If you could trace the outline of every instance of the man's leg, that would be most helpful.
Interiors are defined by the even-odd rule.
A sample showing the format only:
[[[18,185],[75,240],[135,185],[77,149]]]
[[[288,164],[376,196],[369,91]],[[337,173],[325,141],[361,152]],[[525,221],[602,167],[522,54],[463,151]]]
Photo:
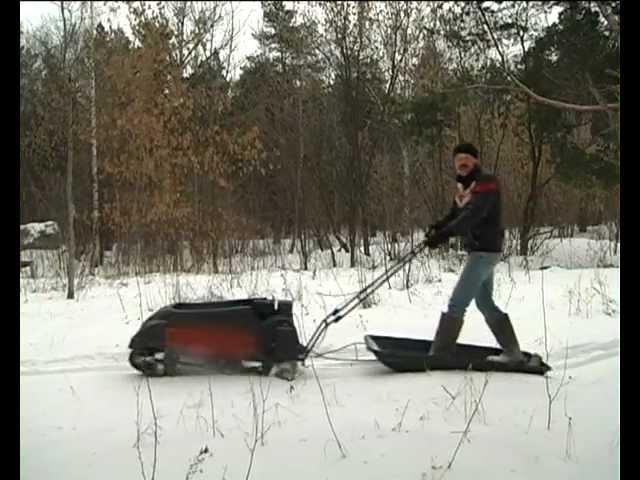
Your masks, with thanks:
[[[504,313],[495,303],[493,299],[494,272],[492,270],[480,287],[477,295],[475,298],[475,302],[478,309],[487,320],[502,316]]]
[[[466,310],[471,302],[477,295],[481,286],[492,271],[491,259],[482,253],[472,252],[468,257],[464,268],[450,298],[447,311],[441,315],[440,321],[429,354],[446,354],[451,352],[459,336]]]
[[[510,319],[508,315],[498,308],[493,299],[493,269],[489,275],[480,287],[477,295],[475,299],[476,305],[483,315],[488,326],[503,350],[503,354],[496,356],[490,356],[486,359],[493,361],[498,361],[515,362],[523,360],[523,356],[520,350],[519,344]]]

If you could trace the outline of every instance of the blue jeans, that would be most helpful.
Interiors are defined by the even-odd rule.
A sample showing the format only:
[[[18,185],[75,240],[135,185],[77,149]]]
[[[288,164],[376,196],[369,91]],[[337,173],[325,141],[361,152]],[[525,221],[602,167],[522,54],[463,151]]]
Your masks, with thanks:
[[[471,301],[475,299],[476,305],[486,319],[494,319],[505,315],[496,305],[493,300],[493,287],[494,269],[500,260],[500,253],[478,252],[470,252],[462,272],[450,298],[448,306],[448,315],[462,319]]]

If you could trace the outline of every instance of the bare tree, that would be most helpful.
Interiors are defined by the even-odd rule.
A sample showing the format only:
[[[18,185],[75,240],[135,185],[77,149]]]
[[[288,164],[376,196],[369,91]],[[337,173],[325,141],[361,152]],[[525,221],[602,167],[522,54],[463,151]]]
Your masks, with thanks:
[[[91,161],[92,181],[92,193],[93,207],[92,214],[93,258],[91,264],[91,268],[101,263],[101,253],[99,229],[99,194],[98,175],[97,152],[96,121],[96,69],[95,38],[95,27],[94,6],[93,2],[90,2],[91,36],[91,88],[90,92],[91,108],[91,147],[92,157]]]
[[[175,33],[175,48],[171,51],[176,63],[186,75],[201,63],[207,63],[216,55],[225,60],[227,78],[231,69],[231,58],[236,45],[237,32],[235,26],[234,3],[227,1],[199,2],[178,1],[166,3],[169,25]]]
[[[73,10],[62,1],[59,5],[62,22],[61,55],[62,71],[66,82],[63,91],[67,101],[67,120],[66,124],[67,134],[66,198],[67,214],[67,247],[68,251],[67,270],[67,299],[73,299],[75,295],[75,258],[76,254],[75,221],[76,214],[73,196],[74,133],[74,111],[76,91],[76,82],[74,76],[74,68],[79,57],[80,47],[80,38],[79,34],[83,21],[82,14],[84,9],[80,8],[80,18],[75,22]]]
[[[342,97],[342,124],[348,148],[347,162],[345,162],[343,176],[346,183],[346,201],[350,256],[350,264],[353,268],[356,264],[356,244],[358,229],[363,233],[364,251],[368,254],[368,236],[370,221],[368,217],[368,188],[371,175],[370,136],[369,128],[370,120],[367,105],[371,99],[366,86],[371,79],[376,58],[373,29],[373,2],[339,2],[320,4],[323,10],[327,32],[327,41],[324,46],[326,50],[325,57],[329,66],[336,75],[340,93]]]
[[[376,93],[374,89],[369,88],[369,92],[378,104],[385,129],[397,143],[402,157],[402,188],[403,192],[402,223],[405,233],[409,231],[410,215],[410,181],[412,173],[409,148],[404,135],[400,130],[397,117],[392,110],[394,102],[397,98],[405,98],[410,94],[412,81],[410,77],[412,58],[418,57],[424,34],[422,26],[425,20],[425,12],[424,5],[419,2],[404,1],[384,3],[380,5],[376,17],[376,33],[381,46],[382,57],[381,64],[385,79],[384,92],[381,99]]]
[[[508,78],[523,92],[536,102],[556,108],[578,112],[620,111],[620,102],[589,105],[582,105],[549,98],[538,94],[532,90],[514,75],[507,64],[505,55],[496,37],[493,27],[486,14],[480,2],[476,2],[476,7],[481,16],[483,25],[489,34],[492,42],[500,58],[502,67]],[[607,19],[611,25],[612,20]]]

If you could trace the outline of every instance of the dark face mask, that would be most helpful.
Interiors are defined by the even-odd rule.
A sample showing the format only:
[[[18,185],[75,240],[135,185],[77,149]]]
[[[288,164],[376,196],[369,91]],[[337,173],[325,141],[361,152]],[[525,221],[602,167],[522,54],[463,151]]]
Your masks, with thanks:
[[[465,189],[469,187],[477,178],[480,172],[480,168],[477,164],[467,175],[463,176],[459,174],[456,175],[456,182],[462,184]]]

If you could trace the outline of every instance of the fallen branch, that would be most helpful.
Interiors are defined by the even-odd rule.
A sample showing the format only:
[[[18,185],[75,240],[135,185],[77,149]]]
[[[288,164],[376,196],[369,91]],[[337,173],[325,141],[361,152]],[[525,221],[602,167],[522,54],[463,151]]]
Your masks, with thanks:
[[[473,84],[469,85],[464,85],[459,87],[430,91],[434,94],[451,93],[455,93],[460,91],[469,90],[497,90],[518,91],[519,89],[512,85],[500,85],[478,84]]]
[[[254,385],[252,381],[250,381],[251,389],[251,398],[253,414],[253,442],[251,446],[245,441],[245,443],[250,452],[250,458],[248,468],[245,476],[245,480],[249,480],[253,464],[258,443],[259,435],[260,422],[257,403],[256,398]]]
[[[151,480],[154,480],[157,466],[157,458],[158,436],[158,422],[150,386],[149,377],[145,377],[148,391],[151,408],[154,424],[154,443],[153,464],[151,478]]]
[[[564,386],[567,371],[568,351],[568,337],[567,339],[565,349],[565,355],[563,373],[560,383],[554,394],[552,396],[549,384],[549,376],[545,374],[545,387],[548,401],[547,408],[547,430],[550,430],[552,405],[559,393],[561,388]],[[544,360],[548,363],[549,359],[548,338],[548,331],[546,317],[546,309],[544,293],[544,268],[541,272],[541,280],[542,302],[543,314],[544,336],[544,343],[546,359]]]
[[[264,419],[265,421],[266,406],[267,400],[270,392],[271,382],[268,383],[268,387],[266,391],[263,388],[262,377],[260,377],[260,381],[261,407],[261,434],[260,436],[261,446],[264,446],[264,438],[266,434],[271,429],[271,424],[265,431],[265,424]]]
[[[469,419],[454,451],[452,457],[448,463],[446,468],[441,477],[442,478],[446,472],[451,469],[462,443],[466,438],[468,434],[471,424],[478,410],[487,387],[489,380],[489,376],[487,373],[479,398],[475,403],[475,407]]]
[[[125,323],[127,324],[130,322],[129,321],[125,306],[124,305],[120,291],[116,283],[116,292],[122,309],[125,316]]]
[[[410,400],[407,400],[399,421],[392,429],[394,431],[398,432],[401,430],[403,421],[409,404]]]
[[[475,387],[473,382],[473,378],[466,376],[465,379],[465,413],[467,410],[466,406],[467,396],[467,390],[471,395],[471,399],[473,399],[475,394]],[[479,408],[480,414],[483,419],[483,423],[486,424],[486,412],[483,405],[481,401],[479,401]],[[466,421],[466,416],[465,419]]]
[[[313,373],[319,388],[325,412],[330,428],[335,439],[342,456],[342,458],[346,458],[346,454],[338,437],[335,431],[328,408],[325,397],[324,392],[315,368],[313,360],[310,361]]]
[[[197,456],[194,458],[189,466],[185,479],[185,480],[189,480],[197,474],[200,466],[203,464],[207,457],[213,456],[211,452],[206,444],[199,452]]]
[[[443,385],[440,386],[443,388],[443,389],[452,400],[451,404],[447,408],[447,409],[455,402],[456,398],[456,396],[455,396],[449,392],[447,388]]]
[[[568,461],[572,459],[572,452],[575,448],[573,438],[573,419],[567,412],[567,395],[565,394],[564,406],[564,410],[565,418],[567,418],[567,432],[565,446],[565,457]]]
[[[216,431],[215,423],[214,404],[213,400],[213,396],[211,382],[211,377],[209,374],[208,378],[208,382],[209,398],[210,402],[211,418],[211,423],[212,435],[215,440],[215,429]]]
[[[144,462],[141,448],[140,444],[141,436],[141,425],[140,427],[141,411],[140,390],[142,383],[141,381],[136,388],[136,402],[137,406],[136,411],[136,438],[135,447],[137,451],[138,460],[140,464],[141,472],[143,480],[146,480],[146,476],[144,466]]]
[[[135,274],[137,288],[138,292],[139,301],[140,317],[141,324],[144,320],[144,316],[142,302],[142,296],[137,267],[136,270],[136,276]]]

